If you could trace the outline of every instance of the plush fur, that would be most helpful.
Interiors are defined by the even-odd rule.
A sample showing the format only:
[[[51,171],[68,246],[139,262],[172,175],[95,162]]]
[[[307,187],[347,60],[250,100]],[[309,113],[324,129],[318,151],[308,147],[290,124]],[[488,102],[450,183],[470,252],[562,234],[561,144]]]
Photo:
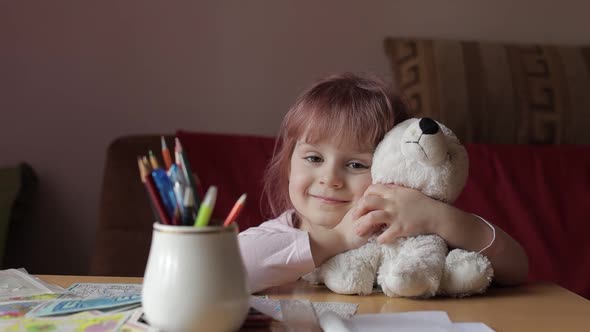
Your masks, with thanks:
[[[337,255],[328,260],[314,272],[303,278],[314,283],[324,283],[328,288],[337,293],[366,295],[371,293],[375,282],[380,286],[385,294],[391,297],[417,297],[424,298],[437,295],[464,296],[484,292],[489,285],[493,276],[493,269],[487,257],[477,253],[454,248],[450,253],[443,239],[435,235],[421,235],[421,236],[401,238],[390,244],[380,245],[373,239],[360,248]],[[419,190],[430,197],[449,203],[453,203],[464,187],[468,172],[468,157],[466,151],[452,131],[443,125],[427,118],[412,118],[397,125],[382,139],[375,152],[371,170],[374,183],[391,183]]]

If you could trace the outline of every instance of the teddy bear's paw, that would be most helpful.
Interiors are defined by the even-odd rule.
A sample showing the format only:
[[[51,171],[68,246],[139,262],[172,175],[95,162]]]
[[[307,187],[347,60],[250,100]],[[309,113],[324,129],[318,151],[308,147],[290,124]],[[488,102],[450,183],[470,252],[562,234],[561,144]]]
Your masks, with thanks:
[[[339,275],[329,274],[324,276],[324,283],[329,289],[335,293],[352,295],[356,294],[361,295],[370,295],[373,291],[373,283],[375,279],[374,275],[366,271],[356,271],[356,273],[343,273]]]
[[[326,286],[335,293],[352,295],[356,294],[361,295],[368,295],[372,293],[376,273],[368,269],[361,269],[346,271],[342,270],[338,271],[322,269],[321,277]]]
[[[311,272],[301,277],[304,280],[311,284],[317,285],[323,283],[320,274],[320,270],[318,267]]]
[[[410,297],[427,298],[435,295],[440,283],[440,273],[428,273],[429,271],[418,269],[414,269],[400,268],[394,264],[386,264],[382,265],[377,278],[378,283],[386,295],[392,297]]]
[[[388,276],[378,275],[378,283],[381,287],[384,293],[385,294],[390,297],[402,297],[425,298],[430,297],[435,295],[439,284],[438,280],[428,280],[420,276],[414,275],[407,274],[403,275],[398,275]]]
[[[375,240],[370,242],[359,248],[342,253],[331,258],[324,262],[320,268],[320,277],[326,286],[335,293],[344,294],[352,294],[367,295],[372,293],[374,283],[377,269],[380,261],[381,253]]]
[[[439,294],[447,295],[451,296],[462,297],[485,292],[490,284],[494,274],[492,265],[486,256],[480,254],[475,252],[469,252],[460,249],[456,249],[451,251],[447,257],[440,289]]]

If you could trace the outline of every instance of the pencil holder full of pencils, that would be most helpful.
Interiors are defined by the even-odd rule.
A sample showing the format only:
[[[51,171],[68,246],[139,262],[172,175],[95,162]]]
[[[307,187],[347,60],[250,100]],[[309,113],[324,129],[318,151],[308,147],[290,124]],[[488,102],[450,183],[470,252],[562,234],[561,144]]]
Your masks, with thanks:
[[[227,227],[217,226],[194,227],[190,226],[177,226],[154,223],[152,241],[144,278],[142,294],[142,302],[146,318],[153,327],[166,331],[237,331],[246,317],[249,307],[249,292],[246,280],[245,270],[237,242],[237,229],[235,223]]]

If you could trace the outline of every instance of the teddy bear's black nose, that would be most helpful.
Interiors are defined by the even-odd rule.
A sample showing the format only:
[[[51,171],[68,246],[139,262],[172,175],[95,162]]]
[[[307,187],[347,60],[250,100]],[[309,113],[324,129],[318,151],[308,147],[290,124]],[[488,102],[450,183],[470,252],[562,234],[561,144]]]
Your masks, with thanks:
[[[422,118],[419,122],[420,129],[421,129],[423,133],[429,135],[433,135],[437,133],[439,129],[437,122],[429,118]]]

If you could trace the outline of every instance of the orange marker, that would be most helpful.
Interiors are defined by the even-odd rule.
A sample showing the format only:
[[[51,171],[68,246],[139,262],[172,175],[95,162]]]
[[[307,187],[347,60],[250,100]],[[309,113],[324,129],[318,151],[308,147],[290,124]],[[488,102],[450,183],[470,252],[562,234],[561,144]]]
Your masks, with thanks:
[[[170,152],[167,146],[165,141],[164,136],[161,136],[161,142],[162,156],[166,170],[169,170],[172,165],[172,160]]]
[[[240,196],[240,197],[236,202],[232,208],[232,209],[225,220],[223,226],[226,227],[236,220],[244,205],[245,205],[245,201],[247,196],[246,192]]]

